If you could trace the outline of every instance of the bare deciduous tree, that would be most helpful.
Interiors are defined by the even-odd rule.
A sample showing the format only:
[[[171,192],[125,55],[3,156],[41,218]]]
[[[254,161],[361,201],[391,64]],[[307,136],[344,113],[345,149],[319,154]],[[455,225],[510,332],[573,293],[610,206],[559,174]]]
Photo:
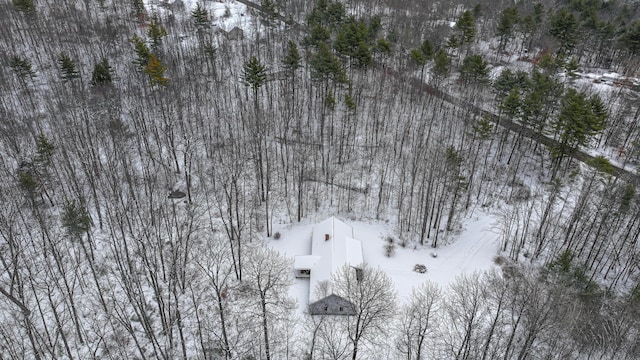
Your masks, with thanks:
[[[287,322],[294,305],[293,301],[288,295],[288,289],[294,279],[291,270],[291,261],[276,251],[260,245],[251,248],[244,265],[246,277],[244,281],[252,297],[253,309],[260,320],[263,352],[267,360],[272,359],[274,347],[280,339],[276,336],[272,336],[274,331],[277,331],[280,326],[290,326]]]
[[[393,283],[389,277],[383,270],[365,265],[360,269],[346,265],[333,275],[332,284],[332,289],[335,294],[344,298],[352,303],[355,315],[348,317],[348,336],[352,346],[351,356],[352,360],[356,360],[361,346],[366,342],[375,344],[379,337],[388,333],[389,329],[388,324],[393,317],[396,306],[396,296]]]
[[[401,312],[397,334],[397,347],[402,356],[408,360],[419,360],[423,358],[429,335],[434,333],[438,328],[441,315],[441,310],[443,299],[443,295],[438,285],[429,280],[413,290],[409,302],[404,305]]]

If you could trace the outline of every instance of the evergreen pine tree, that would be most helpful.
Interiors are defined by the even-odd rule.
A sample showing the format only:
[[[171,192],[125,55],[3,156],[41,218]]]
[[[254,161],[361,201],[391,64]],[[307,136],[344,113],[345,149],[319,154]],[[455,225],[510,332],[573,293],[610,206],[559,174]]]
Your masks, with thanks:
[[[368,34],[369,38],[368,41],[373,41],[377,37],[379,32],[382,27],[382,21],[380,16],[379,15],[375,15],[369,20],[368,29]]]
[[[203,7],[202,7],[200,3],[198,3],[196,7],[191,13],[191,15],[194,21],[196,26],[199,28],[205,28],[209,27],[209,14],[207,9]]]
[[[435,78],[437,84],[439,84],[442,80],[448,76],[450,69],[451,60],[447,54],[442,48],[435,53],[434,58],[434,64],[431,70]]]
[[[264,14],[266,19],[265,23],[268,25],[272,24],[274,18],[277,13],[276,8],[276,4],[271,0],[261,0],[262,13]]]
[[[519,118],[521,111],[521,103],[520,90],[515,86],[507,95],[503,100],[499,107],[505,116],[510,120],[515,120]]]
[[[143,0],[131,0],[131,4],[134,11],[137,16],[138,14],[138,16],[143,14],[145,9]]]
[[[630,208],[632,204],[632,202],[636,195],[636,188],[632,183],[628,183],[625,187],[621,196],[620,206],[617,211],[623,214],[626,214]]]
[[[310,62],[312,79],[322,81],[330,79],[340,83],[347,83],[348,81],[345,71],[340,61],[331,51],[329,47],[325,42],[319,43],[317,52],[311,56]]]
[[[523,89],[528,86],[529,80],[527,73],[523,71],[519,71],[514,73],[511,69],[505,68],[496,79],[493,83],[493,86],[497,94],[498,100],[500,100],[508,94],[512,89],[516,88]]]
[[[521,123],[525,126],[535,129],[537,131],[542,132],[546,125],[545,119],[543,118],[544,110],[544,96],[532,90],[531,90],[525,94],[521,100],[520,107]]]
[[[522,46],[530,49],[532,46],[534,38],[539,28],[543,23],[544,5],[540,3],[534,4],[533,12],[527,15],[520,18],[518,22],[518,31],[522,33],[523,37],[523,42]]]
[[[163,66],[155,54],[150,54],[149,61],[144,70],[146,74],[150,77],[151,85],[160,85],[165,87],[168,86],[169,80],[168,78],[164,77],[164,72],[166,71],[166,67]]]
[[[424,66],[429,59],[430,61],[433,57],[433,47],[431,43],[428,39],[425,39],[419,47],[411,50],[410,55],[411,59],[419,66]]]
[[[587,98],[585,93],[569,88],[566,92],[562,99],[560,112],[553,124],[555,132],[559,135],[560,147],[557,151],[562,155],[570,154],[577,147],[587,145],[591,138],[604,129],[605,123],[607,116],[607,111],[601,100],[597,97]]]
[[[541,24],[543,23],[544,9],[544,4],[540,2],[538,2],[534,4],[533,13],[533,19],[537,24]]]
[[[346,11],[341,2],[330,0],[319,0],[311,11],[311,12],[307,17],[307,23],[310,28],[312,28],[317,25],[334,29],[338,27],[343,21],[346,15]]]
[[[331,39],[331,33],[328,28],[321,26],[323,25],[315,24],[310,28],[309,35],[304,38],[304,44],[311,46],[318,46],[319,43],[325,43]]]
[[[135,35],[129,40],[134,46],[134,50],[137,56],[137,57],[133,62],[139,69],[144,69],[149,62],[151,54],[150,50],[141,38]]]
[[[217,48],[213,45],[209,43],[205,43],[204,45],[203,43],[203,52],[209,64],[213,66],[216,56]],[[213,70],[215,74],[215,67],[213,67]]]
[[[32,78],[35,77],[35,73],[32,69],[31,64],[27,59],[17,56],[13,56],[10,60],[10,66],[14,71],[20,78],[25,78],[28,76]]]
[[[41,187],[39,179],[37,174],[26,169],[26,167],[21,167],[18,171],[18,183],[21,190],[23,190],[31,199],[37,193],[39,188]]]
[[[484,140],[486,140],[490,138],[494,128],[493,123],[489,120],[487,116],[483,116],[478,122],[477,124],[473,125],[473,130],[477,138]]]
[[[373,38],[370,35],[370,26],[363,21],[350,17],[342,25],[338,31],[334,44],[334,48],[338,54],[351,58],[356,67],[366,67],[372,64],[373,61],[369,44]]]
[[[447,39],[446,46],[448,47],[446,48],[455,49],[459,48],[461,44],[459,38],[454,34]]]
[[[591,107],[591,112],[593,119],[591,124],[595,124],[596,131],[603,130],[605,125],[606,125],[606,121],[609,115],[608,110],[601,99],[598,95],[594,95],[589,98],[589,102]]]
[[[499,48],[503,51],[507,42],[512,35],[515,24],[518,22],[519,16],[517,7],[513,6],[505,9],[501,14],[496,31],[496,35],[500,38]]]
[[[416,48],[417,49],[412,49],[410,52],[410,56],[413,61],[419,66],[422,68],[426,63],[427,59],[424,54],[420,49]]]
[[[534,17],[530,14],[529,15],[523,16],[520,20],[518,25],[519,31],[521,31],[525,36],[525,38],[531,39],[533,35],[536,31],[538,28],[539,24],[535,22],[535,21]]]
[[[66,82],[80,77],[78,72],[76,68],[75,62],[70,58],[68,54],[64,53],[61,53],[58,58],[58,62],[60,69],[61,74],[61,78]]]
[[[26,14],[26,13],[30,13],[35,11],[35,5],[33,1],[34,0],[13,0],[13,5],[20,11]]]
[[[483,15],[482,14],[483,9],[481,3],[478,3],[473,7],[472,12],[474,18],[478,18]]]
[[[483,83],[488,81],[488,75],[489,73],[488,64],[481,55],[468,55],[463,61],[460,71],[462,81],[468,84],[473,83]]]
[[[348,110],[355,110],[356,106],[356,103],[352,96],[347,93],[346,93],[344,97],[344,103]]]
[[[19,186],[28,196],[33,201],[35,201],[35,196],[43,193],[46,195],[45,183],[47,182],[48,174],[48,168],[51,164],[51,160],[55,151],[55,147],[52,142],[47,139],[45,135],[39,134],[36,139],[36,154],[31,161],[25,161],[21,163],[17,171]]]
[[[149,25],[147,32],[148,37],[151,38],[152,48],[156,49],[160,46],[162,42],[162,38],[168,35],[166,28],[160,24],[157,16],[154,16]]]
[[[45,168],[49,166],[54,153],[56,148],[54,144],[48,140],[44,134],[40,134],[36,139],[36,155],[33,161],[34,165],[40,168]]]
[[[112,79],[111,72],[111,68],[107,58],[102,58],[101,61],[96,64],[93,71],[92,76],[90,83],[92,86],[96,86],[103,85],[111,83]]]
[[[328,93],[325,98],[325,102],[324,103],[326,107],[330,110],[334,110],[336,102],[336,100],[333,94],[332,93]]]
[[[536,64],[536,69],[542,70],[542,72],[549,75],[553,75],[557,73],[563,66],[564,60],[563,56],[559,54],[555,57],[550,54],[544,54],[539,60]]]
[[[62,217],[62,225],[66,230],[68,235],[75,237],[87,232],[93,224],[90,216],[85,207],[78,204],[75,200],[71,201],[67,200],[64,205]]]
[[[297,70],[300,66],[301,57],[298,50],[297,45],[291,40],[289,40],[286,53],[283,59],[283,64],[286,69],[293,71]]]
[[[562,8],[551,17],[549,24],[549,33],[557,39],[559,43],[559,53],[563,54],[570,53],[577,41],[578,22],[574,14],[565,8]]]
[[[621,48],[629,52],[634,55],[640,54],[640,21],[635,21],[624,28],[621,35],[618,39],[619,44]]]
[[[522,123],[540,132],[544,131],[550,114],[555,111],[558,101],[562,96],[563,91],[562,84],[557,81],[554,77],[536,70],[534,70],[530,78],[525,78],[526,80],[522,89],[527,89],[521,104],[522,114]]]
[[[376,50],[379,52],[386,55],[391,55],[393,51],[393,47],[392,43],[388,40],[383,38],[377,39]]]
[[[580,70],[580,65],[577,60],[576,58],[571,58],[564,66],[568,76],[573,77],[577,77],[576,71]]]
[[[476,35],[475,20],[473,15],[471,11],[464,11],[461,15],[456,22],[455,29],[461,33],[461,36],[459,37],[461,45],[472,42]]]
[[[253,91],[257,93],[258,89],[265,83],[266,79],[266,67],[253,55],[249,60],[244,63],[242,74],[243,79],[246,85],[252,88]]]
[[[433,58],[434,52],[433,47],[429,39],[425,39],[422,43],[420,47],[420,50],[423,54],[427,60],[431,60]]]
[[[369,46],[363,41],[362,41],[357,44],[355,49],[351,55],[351,57],[354,61],[354,65],[359,68],[365,68],[371,66],[373,63],[373,57]]]
[[[275,14],[276,12],[276,8],[275,3],[271,0],[261,0],[261,5],[264,11],[270,14]]]

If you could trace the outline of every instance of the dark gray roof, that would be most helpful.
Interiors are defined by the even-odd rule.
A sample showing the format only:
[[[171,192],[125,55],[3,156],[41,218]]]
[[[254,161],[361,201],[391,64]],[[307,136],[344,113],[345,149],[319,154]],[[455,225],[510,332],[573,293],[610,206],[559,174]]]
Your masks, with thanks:
[[[310,315],[355,315],[355,305],[348,300],[334,294],[328,296],[310,304],[309,305],[309,311]]]

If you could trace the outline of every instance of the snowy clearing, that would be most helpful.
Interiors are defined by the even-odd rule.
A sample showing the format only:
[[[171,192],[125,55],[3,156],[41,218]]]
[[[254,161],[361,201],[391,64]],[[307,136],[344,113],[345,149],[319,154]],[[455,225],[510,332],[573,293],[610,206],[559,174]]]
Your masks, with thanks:
[[[396,244],[394,256],[386,257],[384,247],[387,237],[392,236],[398,241],[392,226],[388,224],[372,222],[343,220],[354,229],[355,238],[362,241],[365,262],[373,267],[380,267],[393,279],[398,298],[402,303],[410,296],[412,289],[427,280],[431,280],[444,288],[454,281],[458,275],[484,271],[496,265],[492,262],[499,250],[499,235],[495,230],[497,219],[491,214],[482,214],[465,222],[463,231],[453,243],[436,249],[426,246],[409,246],[404,248]],[[304,221],[299,224],[286,224],[274,229],[281,234],[280,240],[268,239],[269,246],[290,258],[299,255],[311,254],[311,235],[315,222]],[[309,279],[295,279],[294,285],[290,289],[290,295],[298,301],[298,314],[302,314],[308,302],[309,290]],[[415,264],[424,264],[428,271],[423,274],[413,271]],[[432,257],[433,252],[438,257]]]
[[[213,2],[209,1],[187,0],[168,0],[164,1],[154,0],[144,0],[145,7],[153,13],[173,12],[174,7],[177,13],[189,15],[193,9],[197,7],[198,3],[209,12],[212,25],[226,32],[230,31],[237,27],[249,34],[256,28],[254,19],[248,12],[247,6],[234,0],[230,1],[219,1]]]

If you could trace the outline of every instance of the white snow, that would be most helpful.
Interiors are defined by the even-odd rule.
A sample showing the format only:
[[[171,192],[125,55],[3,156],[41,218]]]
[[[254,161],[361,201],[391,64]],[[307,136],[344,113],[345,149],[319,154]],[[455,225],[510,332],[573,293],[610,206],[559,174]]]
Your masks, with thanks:
[[[310,275],[309,286],[310,290],[309,299],[316,301],[315,290],[318,284],[331,279],[331,274],[337,271],[345,265],[357,267],[363,263],[363,258],[362,245],[361,241],[354,239],[354,232],[352,227],[335,217],[331,217],[313,227],[311,255],[303,254],[296,256],[294,262],[294,269],[310,269]]]
[[[434,249],[429,246],[408,246],[404,248],[397,245],[393,257],[386,257],[384,249],[388,235],[396,238],[392,224],[357,221],[344,221],[353,228],[354,237],[362,242],[364,260],[369,266],[382,268],[393,279],[399,300],[403,302],[410,296],[412,289],[428,279],[445,288],[460,274],[484,271],[496,266],[493,261],[499,250],[499,234],[495,231],[497,220],[495,215],[484,213],[465,222],[465,228],[452,244]],[[280,239],[267,241],[269,245],[286,256],[307,255],[311,253],[311,235],[315,223],[303,222],[299,224],[285,225],[277,229],[281,234]],[[290,290],[290,295],[298,300],[298,313],[302,314],[309,300],[309,279],[296,279]],[[427,272],[423,275],[412,270],[417,263],[427,266]]]
[[[252,33],[256,26],[255,21],[248,11],[247,6],[234,0],[209,1],[195,0],[143,0],[146,9],[151,13],[163,14],[167,12],[172,12],[172,5],[176,8],[175,4],[181,2],[184,6],[184,14],[181,16],[190,16],[192,10],[195,9],[198,3],[209,12],[209,17],[212,21],[212,25],[228,32],[237,27],[247,33]]]
[[[306,255],[295,256],[293,268],[297,270],[302,269],[311,269],[316,266],[316,265],[321,258],[320,256]]]
[[[613,72],[609,73],[604,73],[602,76],[603,80],[608,80],[608,79],[612,80],[624,78],[623,76],[617,73]]]
[[[602,156],[608,160],[612,165],[619,167],[631,172],[637,172],[637,164],[629,162],[626,156],[626,149],[620,147],[605,146],[598,148],[594,148],[590,147],[583,150],[590,155],[595,157],[598,156]]]
[[[230,1],[222,3],[218,2],[210,3],[206,6],[214,20],[214,25],[225,31],[229,31],[236,27],[241,29],[246,32],[250,32],[254,29],[255,25],[252,18],[248,14],[246,5],[240,3],[235,1]]]

